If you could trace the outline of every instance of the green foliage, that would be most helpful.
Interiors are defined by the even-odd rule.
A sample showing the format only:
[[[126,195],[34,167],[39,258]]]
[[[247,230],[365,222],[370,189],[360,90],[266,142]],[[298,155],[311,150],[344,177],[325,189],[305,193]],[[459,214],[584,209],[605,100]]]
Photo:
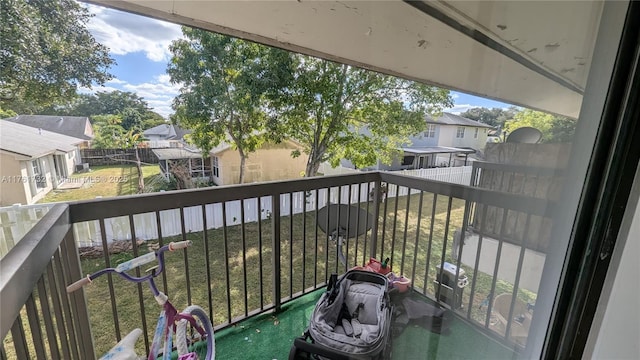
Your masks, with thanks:
[[[505,129],[509,134],[518,128],[525,127],[532,127],[542,131],[542,142],[548,143],[569,142],[572,140],[575,130],[576,120],[567,118],[529,109],[525,109],[515,114],[513,120],[505,122]]]
[[[16,112],[13,111],[9,109],[6,110],[1,107],[0,108],[0,119],[4,119],[17,116]]]
[[[142,121],[142,117],[140,113],[136,109],[132,108],[125,108],[121,114],[122,118],[122,127],[126,130],[137,129],[141,129]]]
[[[241,159],[240,183],[244,174],[244,161],[250,152],[254,152],[264,140],[263,131],[266,118],[264,107],[264,94],[279,81],[279,65],[278,59],[283,58],[284,51],[198,29],[183,27],[184,39],[176,40],[169,47],[173,55],[167,70],[172,82],[182,84],[181,92],[174,100],[175,117],[171,120],[193,130],[190,139],[205,153],[224,141],[231,143],[240,154]]]
[[[90,87],[95,83],[101,85],[112,77],[107,71],[113,62],[108,53],[108,48],[96,42],[85,26],[91,15],[86,8],[73,0],[58,0],[54,1],[42,0],[0,0],[0,99],[0,105],[21,113],[30,113],[30,109],[49,104],[57,100],[74,97],[79,86]]]
[[[424,114],[437,114],[445,107],[453,105],[449,91],[381,74],[350,66],[301,55],[292,55],[287,71],[291,73],[288,83],[275,92],[268,94],[274,111],[269,123],[270,132],[276,141],[288,136],[302,143],[309,158],[305,175],[314,177],[322,161],[329,161],[335,165],[342,159],[348,159],[358,167],[373,165],[377,159],[390,161],[399,145],[407,142],[410,135],[423,131],[426,126]]]
[[[27,106],[30,104],[23,104],[21,113],[36,113],[44,115],[79,116],[84,116],[89,117],[92,123],[96,122],[95,117],[107,114],[118,115],[122,118],[122,126],[126,129],[136,128],[145,129],[165,123],[165,119],[159,114],[150,110],[148,104],[145,100],[134,93],[116,90],[109,92],[98,92],[95,94],[79,94],[71,98],[54,102],[45,106]]]
[[[167,122],[161,115],[155,112],[151,111],[146,111],[143,115],[142,113],[141,125],[140,125],[143,130],[149,129],[156,126],[164,124],[168,123]]]
[[[94,122],[93,127],[95,136],[92,144],[93,148],[102,149],[112,149],[119,148],[120,139],[124,136],[125,131],[120,124],[122,120],[119,115],[99,115],[94,117]]]
[[[106,114],[94,116],[94,124],[93,124],[95,136],[93,143],[93,148],[104,149],[121,149],[134,148],[144,139],[138,128],[125,129],[122,125],[123,121],[122,116]]]
[[[149,109],[147,102],[136,94],[134,93],[116,90],[109,92],[97,92],[93,97],[90,102],[92,106],[93,114],[124,114],[128,109],[137,111],[138,114],[145,114]]]
[[[477,108],[472,108],[460,114],[460,116],[477,121],[487,124],[496,128],[502,128],[506,121],[512,120],[514,116],[519,110],[515,107],[511,107],[506,110],[499,108],[492,108],[492,109],[481,107],[475,107]]]

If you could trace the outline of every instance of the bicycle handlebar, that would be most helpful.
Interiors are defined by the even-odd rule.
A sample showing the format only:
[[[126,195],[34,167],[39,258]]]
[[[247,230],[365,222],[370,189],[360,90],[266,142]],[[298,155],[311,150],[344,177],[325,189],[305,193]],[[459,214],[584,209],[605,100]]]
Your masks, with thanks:
[[[145,281],[157,276],[163,271],[164,265],[164,252],[187,248],[192,245],[192,241],[188,240],[187,241],[173,242],[160,248],[154,253],[149,253],[120,264],[115,268],[108,268],[100,270],[77,281],[67,287],[66,289],[68,293],[73,292],[90,283],[94,279],[106,273],[115,272],[127,280],[138,283]],[[153,261],[156,258],[160,266],[157,270],[150,274],[143,277],[137,277],[129,275],[125,271],[132,269]]]
[[[186,248],[192,245],[192,241],[188,240],[187,241],[173,242],[169,243],[168,246],[168,250],[171,251],[182,249]]]
[[[90,283],[92,281],[91,280],[88,276],[77,281],[70,285],[66,288],[67,293],[71,293]]]

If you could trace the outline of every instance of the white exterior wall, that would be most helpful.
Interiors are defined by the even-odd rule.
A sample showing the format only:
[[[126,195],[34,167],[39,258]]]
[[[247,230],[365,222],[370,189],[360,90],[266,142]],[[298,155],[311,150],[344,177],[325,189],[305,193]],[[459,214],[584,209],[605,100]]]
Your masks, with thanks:
[[[143,136],[149,141],[152,141],[165,140],[165,137],[160,135],[147,135]]]
[[[438,143],[436,144],[439,146],[451,147],[457,145],[454,145],[454,138],[455,140],[457,126],[439,125],[437,128]]]
[[[456,138],[458,126],[456,125],[439,125],[438,128],[442,128],[439,133],[438,146],[455,147],[466,147],[484,151],[488,132],[486,128],[481,128],[465,126],[465,133],[463,138]],[[474,137],[475,133],[475,129],[478,129],[478,138]]]
[[[439,133],[441,126],[436,124],[435,129],[435,137],[429,137],[425,136],[426,130],[423,132],[414,136],[410,137],[411,144],[412,146],[427,147],[434,146],[438,146],[438,139]]]

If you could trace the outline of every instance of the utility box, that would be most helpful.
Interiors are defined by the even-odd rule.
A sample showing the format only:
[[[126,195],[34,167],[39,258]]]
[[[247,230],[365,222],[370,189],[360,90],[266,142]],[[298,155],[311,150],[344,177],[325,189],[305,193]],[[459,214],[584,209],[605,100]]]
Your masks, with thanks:
[[[463,268],[458,269],[456,265],[446,262],[445,262],[443,267],[436,265],[436,280],[434,280],[434,291],[438,300],[448,305],[453,309],[457,309],[462,308],[462,297],[464,288],[468,285],[468,279]],[[458,273],[456,279],[456,272]]]

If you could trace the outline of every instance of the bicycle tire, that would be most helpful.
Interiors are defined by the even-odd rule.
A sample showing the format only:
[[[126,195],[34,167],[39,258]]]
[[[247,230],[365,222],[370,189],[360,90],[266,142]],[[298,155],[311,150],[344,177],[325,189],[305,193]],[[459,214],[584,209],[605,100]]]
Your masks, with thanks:
[[[191,315],[202,327],[206,333],[207,350],[204,360],[215,360],[215,346],[214,329],[205,311],[200,307],[196,305],[192,305],[183,310],[182,313]],[[177,323],[176,332],[176,344],[179,356],[190,352],[187,333],[188,321],[183,319]]]

